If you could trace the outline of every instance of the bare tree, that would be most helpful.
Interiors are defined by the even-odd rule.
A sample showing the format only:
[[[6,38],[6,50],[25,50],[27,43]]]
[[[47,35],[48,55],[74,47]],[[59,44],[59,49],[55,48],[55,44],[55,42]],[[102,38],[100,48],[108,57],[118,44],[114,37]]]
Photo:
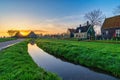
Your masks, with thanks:
[[[118,6],[114,9],[113,14],[118,15],[120,15],[120,5]]]
[[[102,12],[99,8],[98,10],[94,10],[90,12],[86,13],[84,17],[90,21],[90,22],[93,26],[96,25],[101,25],[104,18],[105,18],[105,14],[104,16]]]

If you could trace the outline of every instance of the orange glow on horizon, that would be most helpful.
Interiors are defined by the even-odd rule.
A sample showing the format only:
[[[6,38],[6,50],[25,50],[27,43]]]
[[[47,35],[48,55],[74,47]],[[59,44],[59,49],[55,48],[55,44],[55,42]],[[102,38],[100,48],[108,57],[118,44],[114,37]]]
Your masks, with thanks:
[[[20,31],[20,34],[24,36],[26,36],[31,32],[21,31]]]
[[[58,30],[54,31],[54,30],[51,31],[51,30],[47,31],[46,30],[34,30],[34,29],[33,30],[30,30],[28,29],[28,30],[26,29],[26,30],[18,30],[18,29],[13,29],[13,30],[17,30],[20,31],[20,34],[24,36],[27,36],[31,31],[33,31],[34,33],[39,35],[39,34],[46,35],[46,34],[52,35],[52,34],[58,34],[59,33],[59,34],[62,33],[62,31],[57,31]],[[8,32],[7,32],[8,30],[0,30],[0,37],[10,37],[10,35],[8,34]],[[60,33],[59,32],[60,32]]]

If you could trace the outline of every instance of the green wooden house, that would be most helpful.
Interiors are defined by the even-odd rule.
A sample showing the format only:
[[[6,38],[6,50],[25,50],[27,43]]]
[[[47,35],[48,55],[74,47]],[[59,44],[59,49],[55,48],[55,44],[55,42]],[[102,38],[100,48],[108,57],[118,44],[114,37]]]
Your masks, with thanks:
[[[76,32],[74,33],[74,37],[79,39],[83,39],[81,40],[86,39],[92,40],[95,39],[95,32],[92,24],[91,26],[87,21],[87,25],[85,26],[81,26],[80,24],[80,26],[76,28]]]

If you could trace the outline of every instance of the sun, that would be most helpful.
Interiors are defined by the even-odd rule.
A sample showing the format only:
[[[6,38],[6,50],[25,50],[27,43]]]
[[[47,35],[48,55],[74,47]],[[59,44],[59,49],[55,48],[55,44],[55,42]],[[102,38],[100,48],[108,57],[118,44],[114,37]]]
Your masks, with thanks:
[[[30,32],[20,31],[20,34],[24,36],[27,36],[29,33]]]

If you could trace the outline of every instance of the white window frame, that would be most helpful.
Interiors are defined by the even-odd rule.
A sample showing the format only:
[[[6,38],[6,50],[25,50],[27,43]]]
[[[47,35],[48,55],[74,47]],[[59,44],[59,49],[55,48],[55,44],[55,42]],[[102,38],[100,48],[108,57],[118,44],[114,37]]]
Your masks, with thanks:
[[[108,35],[108,30],[106,30],[106,35]]]
[[[79,33],[81,33],[81,30],[79,28]]]
[[[120,29],[116,29],[115,31],[116,35],[116,37],[120,37]]]

